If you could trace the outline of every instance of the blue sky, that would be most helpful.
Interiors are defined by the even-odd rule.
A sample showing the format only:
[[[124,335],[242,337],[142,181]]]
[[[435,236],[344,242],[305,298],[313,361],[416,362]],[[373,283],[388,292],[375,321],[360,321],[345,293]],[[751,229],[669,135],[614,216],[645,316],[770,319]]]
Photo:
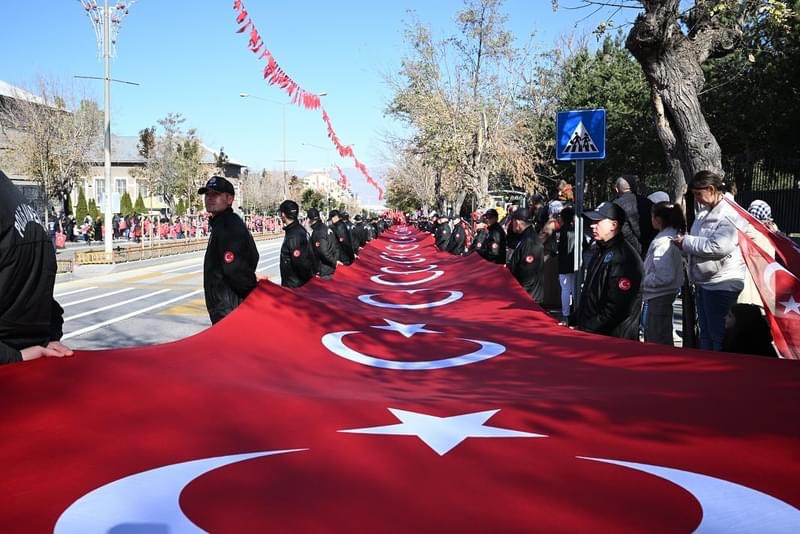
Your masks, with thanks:
[[[132,6],[119,34],[117,56],[112,62],[112,78],[139,82],[138,87],[114,83],[112,90],[112,131],[118,135],[135,135],[170,112],[181,112],[186,118],[185,126],[196,128],[205,143],[216,150],[222,146],[231,157],[255,169],[281,169],[283,155],[281,105],[239,96],[242,91],[278,102],[288,102],[286,94],[262,81],[263,62],[247,50],[247,36],[238,33],[231,0],[139,0]],[[463,5],[462,0],[358,0],[287,2],[248,0],[244,3],[265,41],[283,69],[303,87],[312,92],[328,92],[323,102],[343,143],[353,144],[357,155],[370,168],[380,168],[384,163],[382,133],[400,128],[382,114],[390,95],[382,74],[397,71],[405,49],[402,38],[406,11],[410,9],[440,37],[455,32],[454,15]],[[38,77],[52,78],[96,99],[102,107],[102,81],[72,80],[75,75],[103,76],[92,25],[78,0],[42,0],[37,3],[0,1],[0,79],[15,85],[34,88]],[[321,168],[335,162],[344,168],[352,167],[352,160],[334,159],[334,151],[312,147],[332,148],[319,112],[287,106],[286,149],[289,170]],[[550,0],[505,0],[504,11],[509,17],[508,28],[521,39],[536,31],[536,41],[549,48],[559,34],[569,32],[586,13],[563,10],[553,14]],[[355,171],[348,172],[356,189],[368,203],[373,192]],[[589,32],[597,20],[582,22],[577,31]]]

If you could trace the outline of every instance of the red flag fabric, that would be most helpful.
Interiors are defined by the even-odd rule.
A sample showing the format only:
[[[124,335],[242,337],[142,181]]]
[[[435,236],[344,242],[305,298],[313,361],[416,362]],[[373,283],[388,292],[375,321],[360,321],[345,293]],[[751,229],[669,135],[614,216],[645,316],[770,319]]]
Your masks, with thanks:
[[[800,359],[800,279],[772,258],[740,229],[739,244],[748,269],[755,281],[755,285],[764,304],[764,309],[769,322],[774,342],[783,358]]]
[[[755,229],[766,237],[775,249],[776,253],[786,267],[796,276],[800,276],[800,248],[793,240],[786,236],[776,232],[772,232],[740,205],[729,198],[725,197],[726,201],[737,211],[737,213]]]
[[[504,268],[471,256],[460,258],[435,251],[431,237],[396,226],[362,250],[355,265],[339,268],[332,282],[317,279],[294,291],[263,282],[230,317],[193,337],[159,346],[79,353],[68,360],[45,359],[0,368],[3,403],[0,448],[2,461],[0,524],[5,532],[261,532],[265,531],[446,532],[691,532],[800,532],[800,401],[800,368],[792,361],[676,349],[597,336],[561,327],[526,295]]]

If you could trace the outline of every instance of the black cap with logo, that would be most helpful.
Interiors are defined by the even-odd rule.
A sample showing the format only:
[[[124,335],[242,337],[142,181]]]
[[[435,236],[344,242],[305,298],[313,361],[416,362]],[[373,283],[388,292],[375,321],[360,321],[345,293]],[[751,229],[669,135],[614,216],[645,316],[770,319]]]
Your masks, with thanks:
[[[212,176],[207,182],[205,186],[200,188],[198,191],[199,194],[206,194],[210,190],[216,191],[222,193],[228,193],[235,196],[235,192],[233,184],[225,178],[220,176]]]
[[[621,224],[625,223],[626,217],[625,211],[618,205],[612,202],[604,202],[598,206],[595,210],[584,212],[583,215],[591,220],[598,221],[604,219],[608,219],[616,221]]]
[[[320,218],[320,214],[318,210],[317,209],[312,207],[307,210],[307,218],[310,220],[316,220]]]

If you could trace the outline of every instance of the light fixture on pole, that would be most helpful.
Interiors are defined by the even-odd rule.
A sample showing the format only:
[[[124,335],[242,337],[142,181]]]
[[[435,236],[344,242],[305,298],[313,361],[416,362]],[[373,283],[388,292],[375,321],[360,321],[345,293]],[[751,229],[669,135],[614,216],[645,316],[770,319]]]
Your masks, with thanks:
[[[105,175],[104,238],[104,247],[107,260],[113,262],[112,197],[111,164],[111,91],[110,58],[115,55],[117,36],[122,22],[134,0],[123,1],[118,0],[114,7],[110,7],[108,0],[104,1],[104,6],[100,7],[95,1],[85,0],[79,0],[93,25],[98,43],[98,51],[102,53],[104,64],[104,165]]]

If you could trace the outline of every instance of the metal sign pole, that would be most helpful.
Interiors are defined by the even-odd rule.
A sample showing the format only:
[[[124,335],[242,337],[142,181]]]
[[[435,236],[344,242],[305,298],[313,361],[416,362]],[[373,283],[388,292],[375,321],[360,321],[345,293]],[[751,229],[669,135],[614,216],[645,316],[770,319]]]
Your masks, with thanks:
[[[576,163],[575,212],[574,235],[574,268],[576,272],[575,277],[575,286],[573,307],[576,308],[580,299],[581,286],[583,281],[582,270],[583,229],[584,225],[583,217],[584,189],[584,160],[577,160]]]

